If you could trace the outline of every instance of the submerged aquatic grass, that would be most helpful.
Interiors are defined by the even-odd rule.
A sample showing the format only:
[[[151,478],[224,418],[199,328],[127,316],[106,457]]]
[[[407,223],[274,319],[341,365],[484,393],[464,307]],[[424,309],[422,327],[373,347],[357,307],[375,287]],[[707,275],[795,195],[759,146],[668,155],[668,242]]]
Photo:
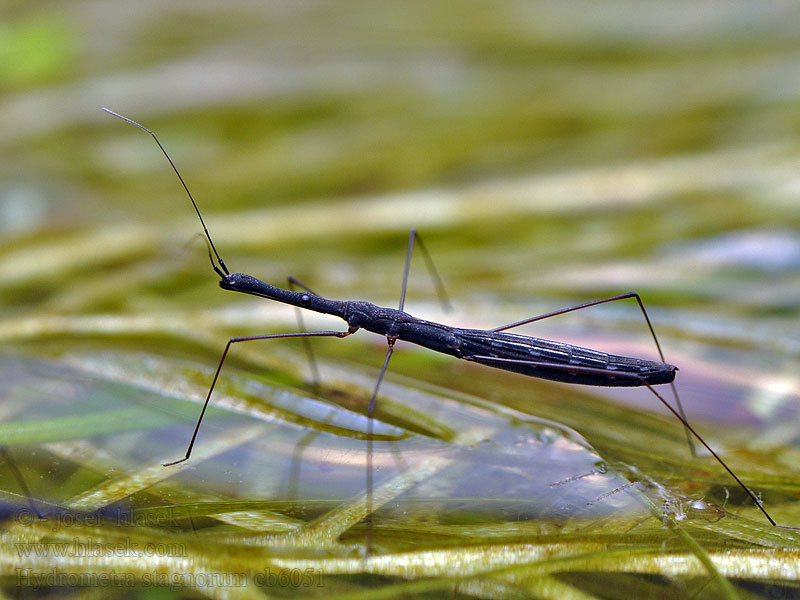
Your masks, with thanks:
[[[39,5],[10,11],[0,54],[24,47],[0,104],[0,283],[0,441],[10,458],[0,462],[0,571],[7,596],[32,597],[44,586],[69,595],[259,596],[394,597],[771,597],[792,595],[797,585],[797,534],[771,528],[709,457],[690,457],[681,426],[657,411],[647,392],[570,388],[486,369],[399,345],[378,408],[375,450],[375,515],[365,523],[365,407],[385,345],[364,335],[314,345],[324,366],[321,386],[313,387],[300,345],[265,343],[234,349],[192,460],[179,470],[159,466],[181,456],[223,345],[230,336],[290,331],[297,327],[291,309],[221,293],[210,270],[194,216],[153,144],[104,116],[99,106],[113,106],[158,132],[193,190],[228,266],[278,284],[293,274],[325,296],[396,305],[407,230],[420,228],[455,301],[455,313],[441,314],[422,266],[412,265],[407,309],[414,315],[462,326],[488,327],[634,289],[643,295],[669,362],[674,363],[691,420],[782,523],[797,525],[798,269],[796,35],[784,6],[674,9],[667,5],[502,2],[468,7],[448,3],[218,4],[123,6],[91,1],[48,12]],[[619,305],[534,325],[525,332],[633,356],[656,358],[635,306]],[[61,32],[49,46],[37,38],[50,30]]]

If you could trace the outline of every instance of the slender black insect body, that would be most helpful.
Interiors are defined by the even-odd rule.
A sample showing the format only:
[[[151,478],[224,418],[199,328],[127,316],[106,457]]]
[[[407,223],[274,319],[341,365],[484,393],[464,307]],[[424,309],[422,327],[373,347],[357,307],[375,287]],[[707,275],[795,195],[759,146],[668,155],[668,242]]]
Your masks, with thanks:
[[[599,386],[637,386],[670,383],[674,380],[676,367],[665,363],[613,355],[568,344],[538,338],[495,331],[457,328],[420,319],[400,310],[377,306],[365,301],[343,301],[329,300],[312,294],[283,290],[241,272],[222,276],[220,288],[260,296],[314,311],[339,317],[347,322],[350,334],[362,329],[384,336],[409,342],[459,358],[525,375],[562,382]]]
[[[332,300],[321,297],[292,278],[289,285],[299,285],[304,291],[285,290],[243,273],[230,273],[215,247],[195,201],[174,164],[153,132],[137,123],[107,109],[102,109],[148,132],[165,155],[188,195],[201,222],[209,247],[209,257],[223,289],[262,297],[301,308],[342,318],[348,326],[346,331],[316,331],[237,337],[229,340],[221,357],[187,450],[184,457],[164,466],[185,462],[190,457],[202,420],[231,345],[247,341],[285,338],[346,337],[362,329],[387,337],[388,349],[367,409],[370,427],[367,441],[371,443],[372,417],[378,393],[397,340],[403,340],[468,361],[529,376],[569,383],[598,386],[645,387],[683,424],[689,439],[694,438],[710,453],[748,495],[772,525],[789,529],[799,529],[777,524],[765,509],[760,500],[727,465],[686,420],[673,382],[678,368],[666,362],[644,306],[637,293],[631,292],[587,303],[519,321],[489,330],[464,329],[419,319],[403,311],[411,254],[415,242],[421,248],[443,299],[442,283],[416,231],[410,231],[399,309],[380,307],[369,302]],[[639,305],[659,353],[661,362],[614,355],[569,344],[504,332],[509,329],[557,315],[604,303],[634,298]],[[652,386],[671,384],[677,407],[673,407]],[[372,473],[369,467],[367,472],[368,494],[371,489]],[[372,503],[368,501],[368,519]]]

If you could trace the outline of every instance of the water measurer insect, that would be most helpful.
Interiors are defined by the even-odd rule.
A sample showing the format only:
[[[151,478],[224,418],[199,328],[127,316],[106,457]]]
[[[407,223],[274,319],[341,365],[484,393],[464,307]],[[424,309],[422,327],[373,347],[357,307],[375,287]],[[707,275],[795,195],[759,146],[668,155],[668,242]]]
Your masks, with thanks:
[[[369,302],[333,300],[319,296],[295,280],[289,280],[300,287],[302,291],[287,290],[264,282],[248,274],[230,272],[218,252],[197,205],[175,165],[153,132],[132,120],[107,109],[102,109],[150,134],[166,157],[190,199],[199,219],[208,244],[209,256],[221,288],[269,299],[301,308],[338,317],[345,321],[347,330],[284,333],[230,338],[224,349],[184,457],[164,465],[174,465],[189,460],[204,415],[228,353],[233,344],[248,341],[284,338],[347,337],[362,329],[385,337],[388,345],[384,360],[367,407],[367,414],[371,421],[379,391],[397,340],[403,340],[461,359],[529,376],[569,383],[598,386],[645,387],[667,408],[684,427],[690,440],[695,439],[709,452],[747,494],[773,526],[795,529],[777,524],[756,496],[694,429],[685,418],[673,381],[678,368],[667,363],[641,299],[634,291],[537,316],[487,330],[467,329],[419,319],[403,311],[411,256],[416,244],[430,258],[415,230],[409,236],[400,302],[397,309],[377,306]],[[622,299],[636,299],[660,354],[661,362],[615,355],[564,343],[506,332],[511,329],[556,315]],[[676,404],[674,408],[654,387],[663,384],[671,385]],[[434,279],[440,284],[438,276],[428,260]]]

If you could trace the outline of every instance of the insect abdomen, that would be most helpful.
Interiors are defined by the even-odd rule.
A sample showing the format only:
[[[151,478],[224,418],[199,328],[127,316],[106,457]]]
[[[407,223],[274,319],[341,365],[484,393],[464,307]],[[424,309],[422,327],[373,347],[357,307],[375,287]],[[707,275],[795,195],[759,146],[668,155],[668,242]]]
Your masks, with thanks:
[[[492,367],[519,373],[524,375],[568,383],[599,386],[628,387],[669,383],[674,380],[677,367],[665,363],[615,355],[554,341],[505,333],[474,330],[460,330],[461,350],[464,358]]]

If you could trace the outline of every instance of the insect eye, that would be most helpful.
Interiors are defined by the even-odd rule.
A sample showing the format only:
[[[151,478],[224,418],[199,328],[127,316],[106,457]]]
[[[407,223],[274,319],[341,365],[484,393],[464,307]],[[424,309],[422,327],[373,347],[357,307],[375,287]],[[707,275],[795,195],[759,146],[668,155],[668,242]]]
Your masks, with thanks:
[[[310,296],[306,294],[305,294],[301,296],[301,302],[304,304],[308,304],[310,301]]]

